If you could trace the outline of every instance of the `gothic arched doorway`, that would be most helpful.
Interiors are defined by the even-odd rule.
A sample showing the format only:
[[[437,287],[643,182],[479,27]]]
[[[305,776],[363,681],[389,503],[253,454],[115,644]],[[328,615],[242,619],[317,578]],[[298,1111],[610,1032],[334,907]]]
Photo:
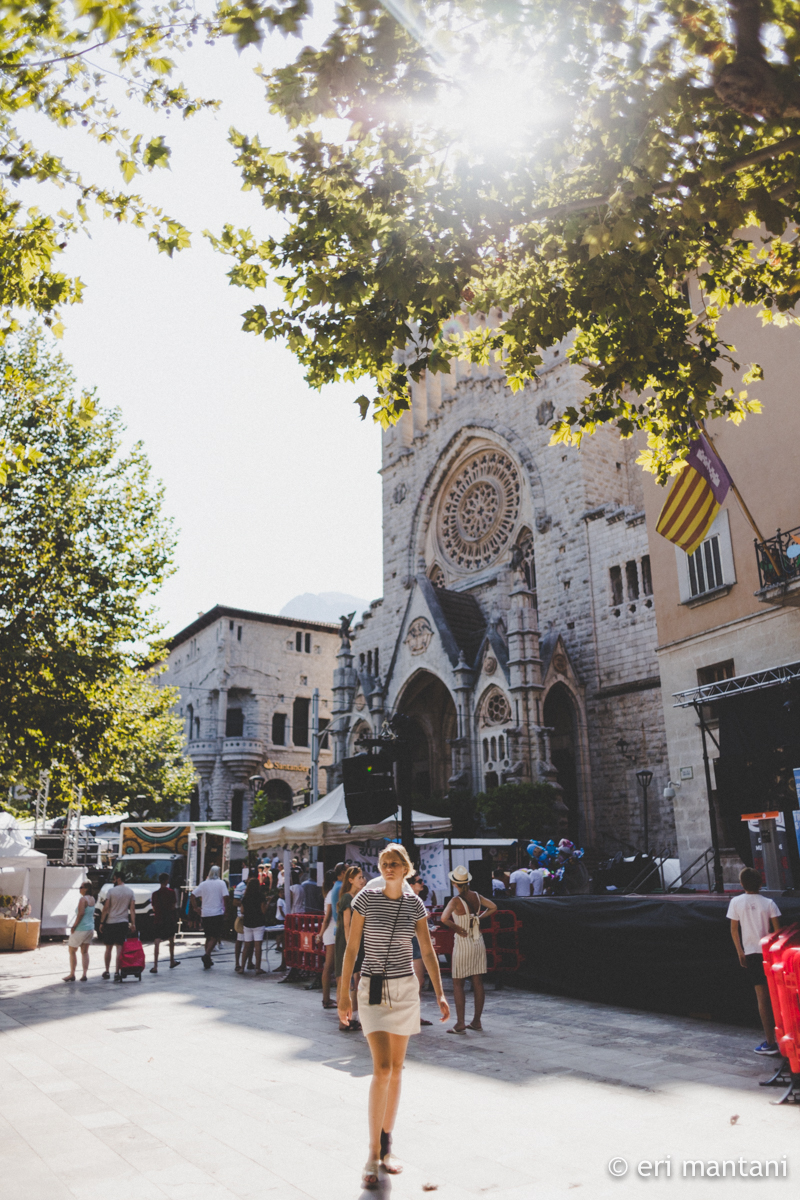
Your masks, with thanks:
[[[436,676],[426,671],[419,671],[406,685],[396,705],[396,711],[410,718],[409,735],[412,746],[412,792],[421,799],[443,796],[448,790],[448,783],[451,773],[451,754],[450,743],[457,738],[457,716],[454,702],[445,684]]]
[[[557,683],[548,692],[544,702],[543,715],[544,725],[552,730],[550,734],[550,759],[556,771],[564,802],[568,810],[568,837],[577,843],[581,837],[581,819],[578,780],[578,755],[576,709],[571,693],[563,684]]]

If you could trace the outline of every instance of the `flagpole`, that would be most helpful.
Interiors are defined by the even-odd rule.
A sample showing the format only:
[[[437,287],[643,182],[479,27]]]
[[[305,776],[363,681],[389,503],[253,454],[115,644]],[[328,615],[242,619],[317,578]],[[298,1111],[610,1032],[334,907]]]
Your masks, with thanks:
[[[728,474],[731,489],[736,497],[742,511],[757,536],[758,541],[762,546],[777,577],[781,573],[765,540],[735,483],[726,464],[725,469]],[[717,452],[713,439],[702,421],[698,421],[698,427],[716,454]]]

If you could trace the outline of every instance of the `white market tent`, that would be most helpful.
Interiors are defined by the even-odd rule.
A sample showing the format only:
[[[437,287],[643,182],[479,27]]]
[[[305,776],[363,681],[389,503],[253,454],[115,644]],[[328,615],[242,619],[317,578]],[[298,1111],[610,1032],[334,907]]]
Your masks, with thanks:
[[[302,843],[309,845],[335,845],[400,836],[400,815],[399,810],[394,816],[374,825],[352,826],[347,816],[344,788],[340,785],[317,802],[291,815],[267,825],[249,829],[248,849],[253,850]],[[449,818],[443,818],[413,811],[412,818],[414,835],[422,837],[442,837],[451,832],[452,825]]]
[[[87,876],[83,867],[48,866],[46,855],[31,848],[11,814],[0,812],[0,893],[16,896],[25,895],[31,904],[32,916],[41,919],[41,933],[62,936],[68,933],[80,898],[79,885]]]

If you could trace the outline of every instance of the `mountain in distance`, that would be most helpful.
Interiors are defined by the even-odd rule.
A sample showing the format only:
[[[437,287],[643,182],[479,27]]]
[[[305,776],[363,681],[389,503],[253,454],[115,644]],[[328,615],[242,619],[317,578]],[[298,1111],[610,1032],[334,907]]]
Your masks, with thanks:
[[[340,616],[355,611],[354,623],[361,618],[361,613],[369,607],[369,601],[343,593],[333,592],[316,594],[307,593],[294,597],[281,609],[279,615],[294,618],[317,621],[339,623]]]

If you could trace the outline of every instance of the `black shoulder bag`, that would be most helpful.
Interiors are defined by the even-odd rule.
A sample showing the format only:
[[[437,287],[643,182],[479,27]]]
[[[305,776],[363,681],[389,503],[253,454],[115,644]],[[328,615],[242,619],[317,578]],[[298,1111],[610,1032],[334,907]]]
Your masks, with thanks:
[[[388,946],[384,966],[383,973],[379,975],[371,975],[369,981],[369,1005],[380,1005],[382,1001],[387,968],[393,942],[395,932],[404,896],[401,892],[398,904],[397,911]]]

